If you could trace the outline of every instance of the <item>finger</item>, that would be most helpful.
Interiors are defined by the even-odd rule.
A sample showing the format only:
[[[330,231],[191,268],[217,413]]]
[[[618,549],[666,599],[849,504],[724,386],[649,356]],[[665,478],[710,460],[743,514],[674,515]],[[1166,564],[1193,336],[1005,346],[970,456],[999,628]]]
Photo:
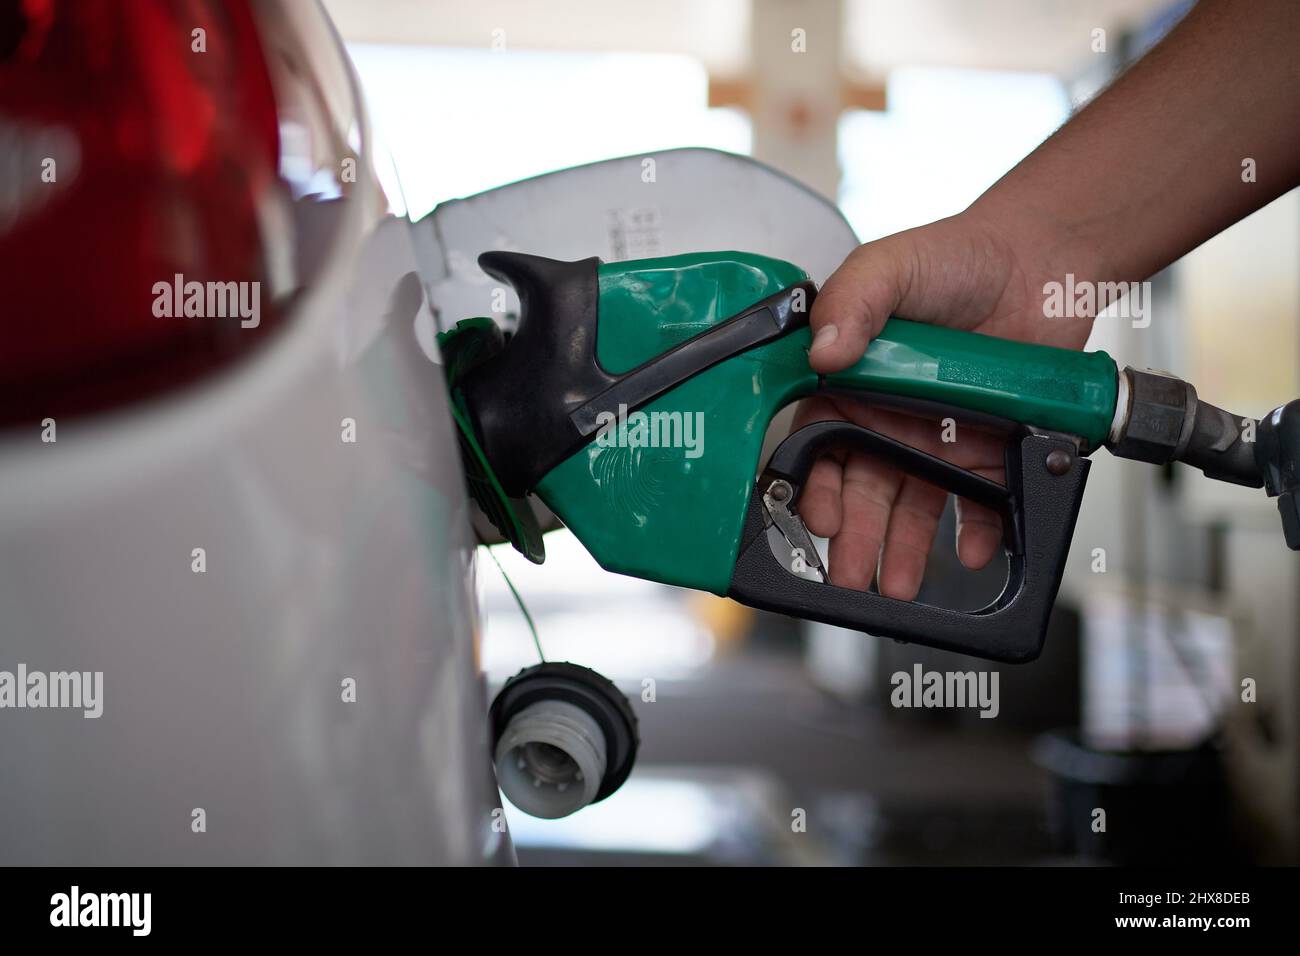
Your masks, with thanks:
[[[1005,484],[1004,455],[1006,437],[960,424],[946,433],[956,440],[943,441],[945,430],[935,428],[936,423],[901,414],[884,412],[887,420],[883,426],[909,444],[1000,484]],[[985,566],[1000,549],[1002,540],[1001,520],[996,513],[968,501],[958,500],[956,546],[959,561],[967,568],[977,570]]]
[[[892,466],[861,454],[850,454],[842,470],[841,526],[831,541],[829,554],[831,582],[839,586],[867,590],[875,575],[881,548],[889,524],[889,515],[903,479],[902,473]]]
[[[842,467],[835,459],[823,457],[814,464],[804,485],[798,508],[807,528],[812,534],[830,539],[840,531],[843,519],[842,498]]]
[[[1006,438],[959,422],[954,429],[945,429],[942,422],[840,398],[834,404],[843,416],[1001,484],[1006,483],[1002,465]],[[964,566],[977,569],[986,565],[1001,548],[1002,536],[1000,520],[996,514],[967,502],[958,502],[967,509],[958,512],[959,522],[965,514],[969,529],[959,532],[957,540],[958,555]],[[945,436],[956,440],[945,441]]]
[[[998,483],[1006,483],[1003,463],[1006,438],[959,423],[951,430],[942,429],[941,423],[877,408],[871,412],[879,421],[878,428],[911,445]],[[1001,522],[996,513],[967,501],[958,501],[956,547],[958,558],[965,567],[976,570],[985,566],[1000,551],[1002,539]],[[907,590],[913,579],[910,572],[899,570],[897,578],[892,571],[888,575],[889,584]],[[885,560],[882,566],[882,592],[884,588],[890,555],[887,542]],[[899,554],[894,559],[901,562],[905,559]],[[945,435],[956,440],[943,441]]]
[[[958,499],[957,506],[956,548],[958,557],[964,567],[975,571],[985,567],[1001,548],[1003,539],[1002,521],[996,512],[967,500]]]
[[[880,566],[879,591],[886,596],[903,600],[913,600],[920,589],[928,556],[947,498],[947,493],[942,489],[910,476],[904,479],[891,511]]]
[[[808,528],[813,534],[829,539],[840,530],[842,511],[841,504],[842,485],[841,480],[843,453],[833,456],[823,456],[815,462],[801,492],[798,509]],[[826,399],[817,397],[804,400],[798,407],[790,429],[792,433],[813,422],[839,418],[834,405]]]
[[[905,253],[906,242],[894,236],[859,246],[826,282],[814,301],[810,315],[813,338],[809,356],[810,365],[821,374],[836,372],[856,362],[902,300],[911,281],[911,257]]]

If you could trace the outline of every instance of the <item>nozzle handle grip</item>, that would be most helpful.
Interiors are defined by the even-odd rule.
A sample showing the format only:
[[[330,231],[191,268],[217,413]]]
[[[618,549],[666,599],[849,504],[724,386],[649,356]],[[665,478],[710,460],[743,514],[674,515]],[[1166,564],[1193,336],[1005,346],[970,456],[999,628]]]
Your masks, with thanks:
[[[934,403],[969,412],[975,412],[1082,438],[1090,451],[1105,441],[1114,414],[1119,385],[1116,363],[1104,351],[1084,352],[1004,339],[946,327],[891,318],[858,362],[843,371],[825,376],[824,386],[833,390],[869,391]]]

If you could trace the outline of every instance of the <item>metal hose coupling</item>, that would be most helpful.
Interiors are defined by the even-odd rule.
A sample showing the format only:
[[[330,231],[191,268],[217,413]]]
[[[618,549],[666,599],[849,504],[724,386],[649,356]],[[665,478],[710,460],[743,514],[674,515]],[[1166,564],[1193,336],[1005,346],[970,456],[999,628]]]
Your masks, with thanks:
[[[1193,385],[1165,372],[1127,367],[1119,373],[1116,411],[1106,446],[1116,456],[1158,464],[1179,461],[1200,469],[1207,477],[1257,488],[1264,485],[1255,454],[1255,439],[1259,421],[1230,413],[1199,398]]]

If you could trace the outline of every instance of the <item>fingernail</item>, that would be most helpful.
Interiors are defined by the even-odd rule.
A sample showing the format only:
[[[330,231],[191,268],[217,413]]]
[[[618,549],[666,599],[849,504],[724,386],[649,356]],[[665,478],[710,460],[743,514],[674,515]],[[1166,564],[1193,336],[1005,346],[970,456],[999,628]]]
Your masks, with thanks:
[[[823,349],[833,344],[836,340],[838,336],[838,328],[833,324],[828,324],[821,327],[815,335],[813,339],[810,352],[815,352]]]

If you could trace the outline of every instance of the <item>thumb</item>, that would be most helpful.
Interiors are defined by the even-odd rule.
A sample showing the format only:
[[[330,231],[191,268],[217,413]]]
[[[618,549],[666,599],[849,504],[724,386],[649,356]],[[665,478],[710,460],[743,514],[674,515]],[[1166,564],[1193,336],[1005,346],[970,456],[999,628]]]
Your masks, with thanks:
[[[886,321],[902,301],[911,283],[912,259],[906,248],[906,241],[896,235],[859,246],[830,277],[815,298],[810,315],[813,338],[809,359],[812,369],[823,374],[839,371],[855,363],[863,354],[872,338],[878,335]]]

